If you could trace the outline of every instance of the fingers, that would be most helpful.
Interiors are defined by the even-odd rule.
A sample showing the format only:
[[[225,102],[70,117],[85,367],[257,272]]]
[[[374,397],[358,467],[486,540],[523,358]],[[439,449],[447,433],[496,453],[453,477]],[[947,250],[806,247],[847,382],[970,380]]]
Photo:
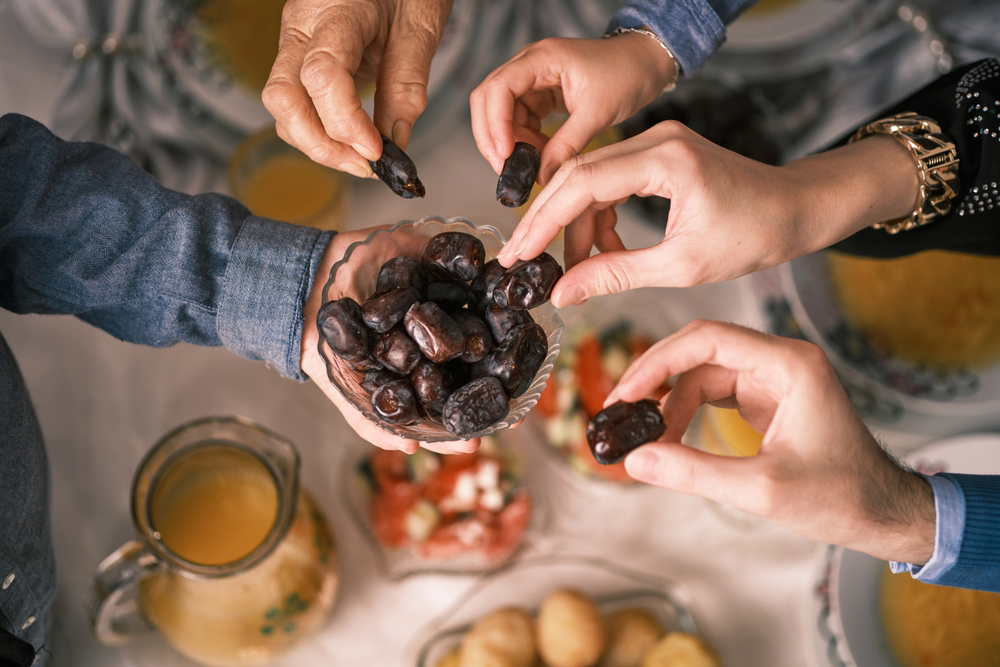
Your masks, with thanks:
[[[735,396],[738,375],[735,371],[712,365],[702,365],[680,375],[668,395],[662,413],[668,428],[663,439],[670,441],[680,441],[701,405]]]
[[[541,161],[538,180],[541,185],[546,185],[565,161],[581,153],[590,141],[608,125],[606,118],[595,109],[577,108],[555,133],[546,145],[541,155]]]
[[[480,439],[476,438],[477,439],[430,443],[424,442],[419,443],[421,447],[440,454],[463,454],[472,453],[478,450],[480,443]]]
[[[701,496],[717,501],[738,505],[743,498],[752,495],[753,476],[752,471],[760,465],[758,459],[718,456],[710,454],[679,443],[658,443],[646,444],[631,453],[624,460],[626,470],[630,476],[639,481],[682,493]]]
[[[417,4],[413,10],[407,10],[413,3],[403,5],[403,13],[392,28],[379,69],[375,98],[374,115],[376,127],[403,149],[407,147],[413,124],[427,106],[427,84],[432,59],[437,49],[448,14],[447,3],[434,2]]]

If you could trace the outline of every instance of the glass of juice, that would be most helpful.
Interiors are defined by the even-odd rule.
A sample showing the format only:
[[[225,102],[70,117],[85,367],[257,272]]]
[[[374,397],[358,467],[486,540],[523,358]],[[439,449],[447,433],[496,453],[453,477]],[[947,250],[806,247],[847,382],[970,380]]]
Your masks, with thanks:
[[[292,443],[248,421],[237,418],[206,418],[182,425],[162,438],[143,459],[132,482],[132,515],[137,538],[125,544],[101,563],[94,577],[89,600],[92,628],[100,642],[122,644],[148,630],[157,629],[179,651],[200,664],[225,666],[262,664],[270,661],[317,628],[334,605],[338,581],[336,553],[332,533],[322,513],[298,483],[299,457]]]
[[[348,175],[317,163],[279,138],[273,126],[269,126],[251,135],[238,145],[229,161],[227,176],[231,194],[248,208],[254,215],[324,229],[340,230],[346,222],[348,203]]]

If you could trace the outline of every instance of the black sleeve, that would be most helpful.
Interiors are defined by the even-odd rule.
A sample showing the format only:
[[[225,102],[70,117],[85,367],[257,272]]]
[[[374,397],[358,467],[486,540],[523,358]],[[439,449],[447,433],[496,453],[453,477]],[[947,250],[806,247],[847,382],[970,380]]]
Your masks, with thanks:
[[[939,249],[1000,257],[1000,62],[995,58],[970,64],[945,75],[898,104],[875,115],[871,121],[909,110],[930,117],[939,123],[943,132],[955,143],[959,160],[960,189],[949,213],[924,226],[892,235],[882,230],[867,228],[834,245],[834,249],[853,254],[874,257],[896,257],[932,249]],[[846,143],[846,137],[837,144]]]

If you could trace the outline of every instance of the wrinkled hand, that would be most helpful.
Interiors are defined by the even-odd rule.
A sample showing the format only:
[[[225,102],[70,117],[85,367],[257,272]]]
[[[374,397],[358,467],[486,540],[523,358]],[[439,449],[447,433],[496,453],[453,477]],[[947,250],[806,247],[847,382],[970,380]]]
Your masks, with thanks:
[[[667,378],[680,374],[662,409],[668,428],[661,441],[638,448],[625,459],[626,471],[636,479],[680,492],[707,497],[772,520],[808,538],[849,547],[880,558],[922,564],[933,554],[936,516],[932,489],[922,478],[901,468],[885,454],[856,413],[821,350],[811,343],[768,335],[729,324],[697,320],[652,347],[630,367],[608,399],[608,404],[618,400],[635,401],[647,396]],[[747,458],[716,456],[679,443],[701,402],[738,409],[743,418],[765,436],[758,456]]]
[[[602,130],[626,119],[658,96],[676,74],[676,64],[654,38],[639,34],[628,34],[604,40],[550,38],[528,45],[507,63],[496,69],[474,90],[470,98],[473,132],[480,151],[498,174],[513,149],[515,140],[528,141],[543,150],[538,182],[545,184],[564,161],[580,152]],[[552,112],[569,112],[570,116],[550,140],[540,132],[541,121]]]
[[[367,161],[379,159],[382,149],[380,132],[405,149],[408,143],[412,126],[427,104],[426,87],[430,66],[451,8],[451,0],[288,0],[284,6],[278,54],[262,96],[265,106],[275,119],[278,135],[317,162],[362,177],[373,176]],[[374,124],[364,111],[357,91],[376,81]]]
[[[333,264],[343,257],[346,250],[352,243],[366,239],[372,229],[340,233],[335,235],[325,251],[313,283],[312,289],[303,310],[304,318],[301,351],[301,368],[320,388],[343,415],[345,419],[360,437],[381,448],[412,453],[420,446],[441,453],[468,453],[477,450],[480,443],[479,439],[465,440],[450,442],[423,443],[397,436],[386,431],[360,413],[329,380],[324,361],[318,351],[319,333],[316,321],[317,314],[322,304],[322,291]]]
[[[676,121],[665,121],[628,140],[576,157],[565,163],[529,208],[498,257],[504,266],[539,255],[564,227],[566,273],[553,290],[553,301],[557,308],[593,297],[645,286],[683,287],[735,278],[828,246],[875,222],[900,217],[912,211],[919,185],[915,166],[905,149],[890,137],[873,137],[778,167],[765,165],[715,145]],[[651,247],[627,250],[616,231],[617,215],[614,208],[632,194],[662,196],[672,200],[663,240]],[[601,252],[590,258],[593,246]]]

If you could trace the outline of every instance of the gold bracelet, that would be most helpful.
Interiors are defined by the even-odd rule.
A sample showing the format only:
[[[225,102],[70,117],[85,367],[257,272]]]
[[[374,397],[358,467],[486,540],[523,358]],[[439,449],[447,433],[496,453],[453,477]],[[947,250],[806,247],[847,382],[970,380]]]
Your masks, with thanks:
[[[618,27],[611,31],[602,35],[603,39],[631,33],[638,33],[653,38],[666,52],[675,65],[675,71],[672,80],[667,83],[662,92],[669,92],[675,89],[681,71],[680,64],[673,52],[669,47],[657,34],[645,27],[639,28],[632,28]]]
[[[959,162],[955,145],[941,130],[940,126],[932,119],[912,112],[906,112],[875,121],[859,128],[850,139],[848,144],[877,133],[890,135],[897,139],[910,153],[917,167],[920,186],[916,207],[908,217],[874,224],[872,228],[883,228],[891,234],[921,226],[950,211],[952,202],[961,187],[958,174]]]

